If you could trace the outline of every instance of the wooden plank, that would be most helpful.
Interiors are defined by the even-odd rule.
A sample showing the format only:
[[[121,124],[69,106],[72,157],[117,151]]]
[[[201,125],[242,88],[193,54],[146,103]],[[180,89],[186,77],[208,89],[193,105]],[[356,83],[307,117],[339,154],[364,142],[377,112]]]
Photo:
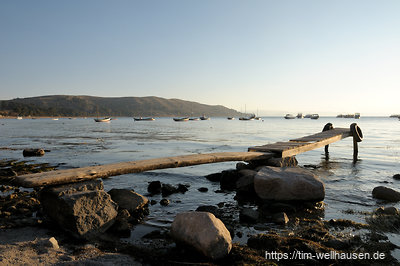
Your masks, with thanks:
[[[296,155],[300,153],[308,151],[319,148],[347,137],[351,136],[351,133],[349,129],[337,128],[312,135],[292,140],[288,143],[279,142],[274,144],[269,144],[261,146],[250,147],[247,151],[270,152],[274,152],[279,154],[282,158]]]
[[[80,168],[63,170],[59,170],[41,173],[23,175],[15,177],[15,183],[20,186],[27,187],[37,187],[70,183],[83,181],[91,179],[102,178],[131,173],[135,173],[152,170],[170,168],[181,167],[195,165],[213,163],[232,161],[247,161],[264,159],[268,159],[274,157],[274,154],[270,153],[256,152],[222,152],[220,153],[196,154],[171,157],[126,162]]]

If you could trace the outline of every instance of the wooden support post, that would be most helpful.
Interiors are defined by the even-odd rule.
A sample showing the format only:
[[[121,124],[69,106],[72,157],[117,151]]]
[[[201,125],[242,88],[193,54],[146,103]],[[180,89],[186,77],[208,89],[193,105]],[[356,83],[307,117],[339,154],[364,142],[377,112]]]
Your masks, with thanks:
[[[358,159],[358,142],[354,136],[353,137],[353,163],[356,163]]]
[[[327,131],[333,129],[333,124],[331,123],[327,123],[324,127],[322,131],[322,132]],[[324,148],[325,152],[325,159],[328,160],[329,160],[329,144],[327,146],[326,144]]]

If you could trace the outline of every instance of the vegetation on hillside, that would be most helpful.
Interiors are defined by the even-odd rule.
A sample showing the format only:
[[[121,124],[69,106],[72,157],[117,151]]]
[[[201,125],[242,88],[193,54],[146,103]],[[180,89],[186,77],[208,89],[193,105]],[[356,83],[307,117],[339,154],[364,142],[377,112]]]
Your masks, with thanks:
[[[220,105],[208,105],[176,99],[167,99],[156,97],[127,97],[111,98],[87,96],[77,96],[55,95],[53,96],[44,96],[28,98],[19,98],[0,101],[0,115],[7,116],[81,116],[150,116],[158,117],[165,116],[199,116],[203,115],[210,116],[237,116],[241,113]]]

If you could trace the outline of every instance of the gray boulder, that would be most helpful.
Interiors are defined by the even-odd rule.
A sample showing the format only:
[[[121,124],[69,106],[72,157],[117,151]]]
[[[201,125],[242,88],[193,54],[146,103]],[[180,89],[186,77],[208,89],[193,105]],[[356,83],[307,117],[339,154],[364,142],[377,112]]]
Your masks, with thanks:
[[[254,193],[254,178],[257,173],[256,171],[247,169],[244,169],[239,171],[239,177],[237,181],[236,182],[236,189],[238,192],[247,193]]]
[[[320,201],[324,199],[325,195],[325,190],[323,182],[311,172],[302,168],[292,167],[285,168],[271,167],[268,166],[261,169],[254,178],[254,188],[257,194],[261,199],[281,201]]]
[[[117,215],[117,204],[111,200],[111,196],[104,191],[97,188],[103,188],[102,181],[88,181],[85,182],[44,189],[40,195],[40,199],[44,212],[52,219],[63,229],[72,233],[75,237],[88,239],[96,237],[106,231],[114,222]]]
[[[222,222],[212,214],[207,212],[185,212],[177,215],[174,220],[171,227],[171,236],[177,241],[188,245],[194,248],[207,257],[213,259],[219,259],[228,255],[232,247],[232,241],[230,233]]]
[[[145,197],[129,189],[112,189],[107,193],[110,194],[113,201],[117,203],[120,208],[126,209],[130,212],[128,213],[134,214],[142,209],[147,206],[148,206],[149,200]]]
[[[388,201],[395,202],[400,201],[400,192],[393,190],[393,189],[382,186],[377,186],[379,187],[375,187],[372,192],[372,195],[374,198]]]

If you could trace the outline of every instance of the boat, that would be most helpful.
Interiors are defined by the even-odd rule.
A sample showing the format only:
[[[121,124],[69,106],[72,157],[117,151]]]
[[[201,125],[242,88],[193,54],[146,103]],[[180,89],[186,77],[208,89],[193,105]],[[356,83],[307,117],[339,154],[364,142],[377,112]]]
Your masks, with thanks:
[[[253,114],[251,116],[247,117],[240,117],[239,120],[244,121],[249,121],[254,120],[256,116]]]
[[[360,113],[355,113],[354,117],[355,119],[359,119],[360,117]]]
[[[19,116],[15,119],[20,120],[24,119],[21,117],[23,116]]]
[[[303,114],[302,113],[298,113],[296,117],[296,118],[301,119],[303,118]]]
[[[198,121],[201,119],[197,117],[193,117],[188,119],[191,121]]]
[[[201,120],[210,120],[210,118],[203,115],[203,116],[200,117]]]
[[[287,114],[283,117],[286,119],[295,119],[296,117],[294,115],[290,114]]]
[[[189,117],[183,117],[181,118],[173,118],[174,121],[178,122],[182,122],[189,121]]]
[[[57,121],[60,119],[58,118],[52,118],[52,120]]]
[[[134,118],[136,117],[132,118],[135,120],[133,121],[154,121],[155,119],[156,118],[150,117],[142,117]]]
[[[317,114],[312,114],[310,118],[313,119],[318,119],[319,117],[319,115]]]
[[[97,122],[110,122],[111,120],[111,118],[110,117],[106,117],[101,119],[100,118],[96,118],[94,119],[96,123]]]
[[[303,117],[305,118],[311,118],[312,116],[312,114],[308,114]]]
[[[236,118],[232,117],[227,117],[228,120],[234,120]]]

